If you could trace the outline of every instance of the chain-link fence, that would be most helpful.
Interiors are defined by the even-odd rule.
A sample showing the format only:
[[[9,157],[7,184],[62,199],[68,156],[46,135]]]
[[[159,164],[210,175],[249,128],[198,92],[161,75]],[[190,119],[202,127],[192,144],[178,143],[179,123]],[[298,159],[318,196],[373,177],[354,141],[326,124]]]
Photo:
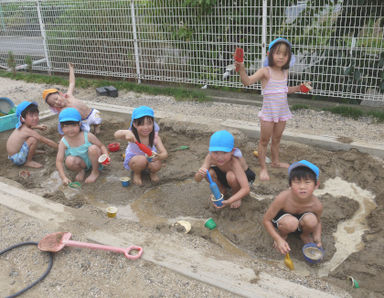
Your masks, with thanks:
[[[297,61],[290,71],[290,85],[305,81],[311,81],[314,87],[313,93],[317,95],[376,101],[384,101],[384,1],[380,0],[238,0],[82,0],[32,0],[28,1],[0,0],[0,67],[8,69],[10,51],[16,64],[16,69],[24,69],[32,59],[33,69],[45,71],[67,71],[67,62],[74,62],[77,73],[145,80],[243,88],[238,76],[226,67],[234,62],[232,55],[236,47],[243,47],[245,51],[245,63],[250,74],[261,67],[269,42],[276,37],[285,37],[292,42]],[[260,83],[249,88],[260,89]]]

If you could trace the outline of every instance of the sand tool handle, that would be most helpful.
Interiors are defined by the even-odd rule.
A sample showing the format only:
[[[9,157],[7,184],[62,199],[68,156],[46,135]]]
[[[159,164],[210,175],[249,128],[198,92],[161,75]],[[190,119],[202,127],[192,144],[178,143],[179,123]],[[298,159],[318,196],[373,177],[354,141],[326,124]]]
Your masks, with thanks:
[[[149,156],[152,156],[152,150],[145,145],[140,143],[136,141],[136,143],[135,141],[136,145],[140,148],[139,149]]]
[[[218,200],[222,199],[222,195],[216,183],[214,182],[213,181],[209,173],[209,170],[207,170],[207,175],[209,182],[211,191],[214,196],[216,200]]]
[[[135,260],[136,259],[140,258],[143,252],[142,248],[138,246],[130,246],[127,248],[122,248],[110,246],[91,243],[82,242],[71,240],[67,240],[63,243],[67,246],[69,246],[83,248],[97,249],[101,250],[110,251],[118,253],[124,253],[125,256],[129,259]],[[135,255],[130,255],[131,250],[136,250],[138,253]]]
[[[213,182],[213,181],[210,174],[209,175],[209,170],[206,171],[206,172],[209,183],[212,184]]]

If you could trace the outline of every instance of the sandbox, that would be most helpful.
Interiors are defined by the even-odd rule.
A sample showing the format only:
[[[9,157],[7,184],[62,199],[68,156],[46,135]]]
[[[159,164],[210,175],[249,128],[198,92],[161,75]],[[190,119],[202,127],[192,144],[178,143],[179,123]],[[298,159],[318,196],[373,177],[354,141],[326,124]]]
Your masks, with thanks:
[[[44,164],[43,169],[28,169],[29,175],[23,175],[22,171],[26,169],[13,166],[7,159],[6,151],[1,153],[0,162],[0,174],[21,184],[26,190],[67,206],[80,209],[85,205],[93,205],[104,211],[110,206],[115,206],[118,210],[116,220],[134,221],[155,229],[160,233],[172,233],[179,232],[174,225],[178,220],[185,220],[191,223],[192,228],[189,234],[207,239],[238,256],[245,255],[266,260],[272,265],[284,268],[283,258],[278,252],[272,249],[272,240],[262,226],[262,217],[270,202],[279,192],[288,187],[287,170],[270,168],[271,182],[261,182],[257,179],[252,187],[250,196],[246,197],[239,209],[216,210],[209,201],[210,189],[206,182],[195,183],[192,176],[199,168],[207,152],[209,136],[220,127],[216,125],[198,124],[176,119],[164,118],[158,120],[162,140],[170,155],[159,173],[160,183],[154,186],[146,175],[142,187],[132,185],[123,187],[119,178],[131,175],[123,167],[123,155],[126,145],[122,141],[120,151],[111,152],[111,163],[103,169],[96,183],[74,188],[63,186],[55,167],[56,152],[46,147],[47,154],[36,156],[36,161]],[[350,274],[360,281],[360,286],[383,294],[380,284],[384,277],[380,266],[375,266],[377,260],[381,258],[384,240],[379,233],[384,220],[382,216],[383,197],[380,185],[384,185],[384,172],[382,160],[354,149],[347,151],[331,151],[298,143],[282,141],[281,150],[281,160],[291,163],[298,160],[305,159],[315,163],[320,169],[320,189],[316,192],[324,206],[322,221],[323,225],[322,243],[325,251],[324,262],[314,265],[306,263],[301,252],[302,243],[299,237],[295,235],[289,236],[288,240],[292,248],[291,257],[295,265],[295,273],[302,276],[326,277],[339,286],[347,288],[350,284],[347,280]],[[115,130],[128,128],[131,115],[120,113],[103,112],[104,121],[99,139],[106,145],[117,141],[112,137]],[[242,151],[250,167],[258,174],[260,165],[252,153],[256,146],[257,139],[251,139],[240,130],[228,128],[235,136],[236,144]],[[58,141],[60,137],[57,132],[57,118],[51,118],[43,122],[51,128],[45,134],[50,138]],[[204,228],[203,223],[212,216],[217,225],[215,234]],[[11,131],[0,133],[1,140],[4,145]],[[184,150],[174,150],[182,145],[189,146]]]

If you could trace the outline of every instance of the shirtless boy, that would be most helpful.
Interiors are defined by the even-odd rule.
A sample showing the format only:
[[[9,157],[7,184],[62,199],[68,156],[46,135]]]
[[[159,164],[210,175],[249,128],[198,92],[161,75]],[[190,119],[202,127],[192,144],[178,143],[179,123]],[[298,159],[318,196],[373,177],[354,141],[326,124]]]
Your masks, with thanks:
[[[321,202],[313,193],[319,186],[319,168],[313,164],[305,160],[301,160],[290,165],[288,170],[289,180],[289,189],[283,191],[276,197],[269,207],[264,216],[263,223],[268,232],[274,240],[274,247],[284,255],[290,251],[290,247],[286,240],[289,233],[298,232],[304,244],[312,242],[316,243],[318,247],[322,247],[321,238],[321,223],[320,219],[323,209]]]
[[[8,157],[14,164],[19,166],[24,165],[28,167],[38,168],[42,167],[42,164],[32,160],[33,156],[37,153],[40,153],[36,150],[38,142],[42,142],[55,149],[58,149],[58,144],[51,140],[40,135],[35,129],[45,130],[48,128],[44,125],[39,125],[39,113],[38,106],[36,102],[23,101],[17,106],[16,113],[18,120],[16,128],[9,137],[6,145]]]
[[[250,193],[250,189],[249,182],[253,182],[255,179],[255,175],[247,166],[244,159],[242,163],[239,158],[234,155],[236,148],[234,148],[234,137],[227,131],[223,130],[214,133],[210,138],[209,149],[209,153],[206,157],[203,164],[195,175],[195,181],[200,182],[202,179],[207,177],[206,173],[208,169],[213,181],[218,185],[221,193],[225,195],[228,187],[232,189],[232,196],[226,200],[223,201],[223,206],[221,207],[214,206],[217,208],[222,208],[229,205],[232,208],[239,208],[241,205],[241,200]]]
[[[100,132],[100,127],[102,120],[100,116],[100,112],[96,109],[89,108],[86,104],[74,97],[73,93],[75,86],[75,82],[74,67],[72,63],[68,63],[69,69],[69,85],[68,90],[66,94],[64,94],[57,89],[47,89],[43,91],[42,96],[46,103],[50,106],[52,111],[58,114],[65,108],[71,107],[76,109],[80,112],[82,119],[81,123],[83,131],[89,132],[91,130],[91,126],[93,126],[95,135]]]

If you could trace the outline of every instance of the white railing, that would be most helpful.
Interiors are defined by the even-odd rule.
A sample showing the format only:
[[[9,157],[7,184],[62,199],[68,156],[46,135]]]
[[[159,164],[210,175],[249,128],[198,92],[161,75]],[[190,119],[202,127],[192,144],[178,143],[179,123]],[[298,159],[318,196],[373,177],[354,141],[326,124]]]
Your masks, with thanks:
[[[245,49],[245,62],[249,73],[256,71],[262,64],[269,41],[279,36],[285,37],[293,43],[293,50],[297,60],[290,72],[290,85],[307,80],[312,81],[315,95],[375,101],[384,101],[384,1],[370,0],[361,5],[361,0],[335,0],[321,1],[299,0],[260,0],[256,1],[234,0],[112,0],[32,0],[28,1],[0,0],[0,67],[6,68],[9,50],[14,55],[18,69],[24,68],[26,56],[32,57],[34,70],[65,72],[69,61],[75,62],[77,73],[134,79],[140,82],[144,80],[242,88],[239,78],[233,71],[223,76],[227,66],[233,62],[232,55],[237,45]],[[251,89],[260,89],[260,84],[255,84]],[[203,7],[195,3],[204,3]]]

